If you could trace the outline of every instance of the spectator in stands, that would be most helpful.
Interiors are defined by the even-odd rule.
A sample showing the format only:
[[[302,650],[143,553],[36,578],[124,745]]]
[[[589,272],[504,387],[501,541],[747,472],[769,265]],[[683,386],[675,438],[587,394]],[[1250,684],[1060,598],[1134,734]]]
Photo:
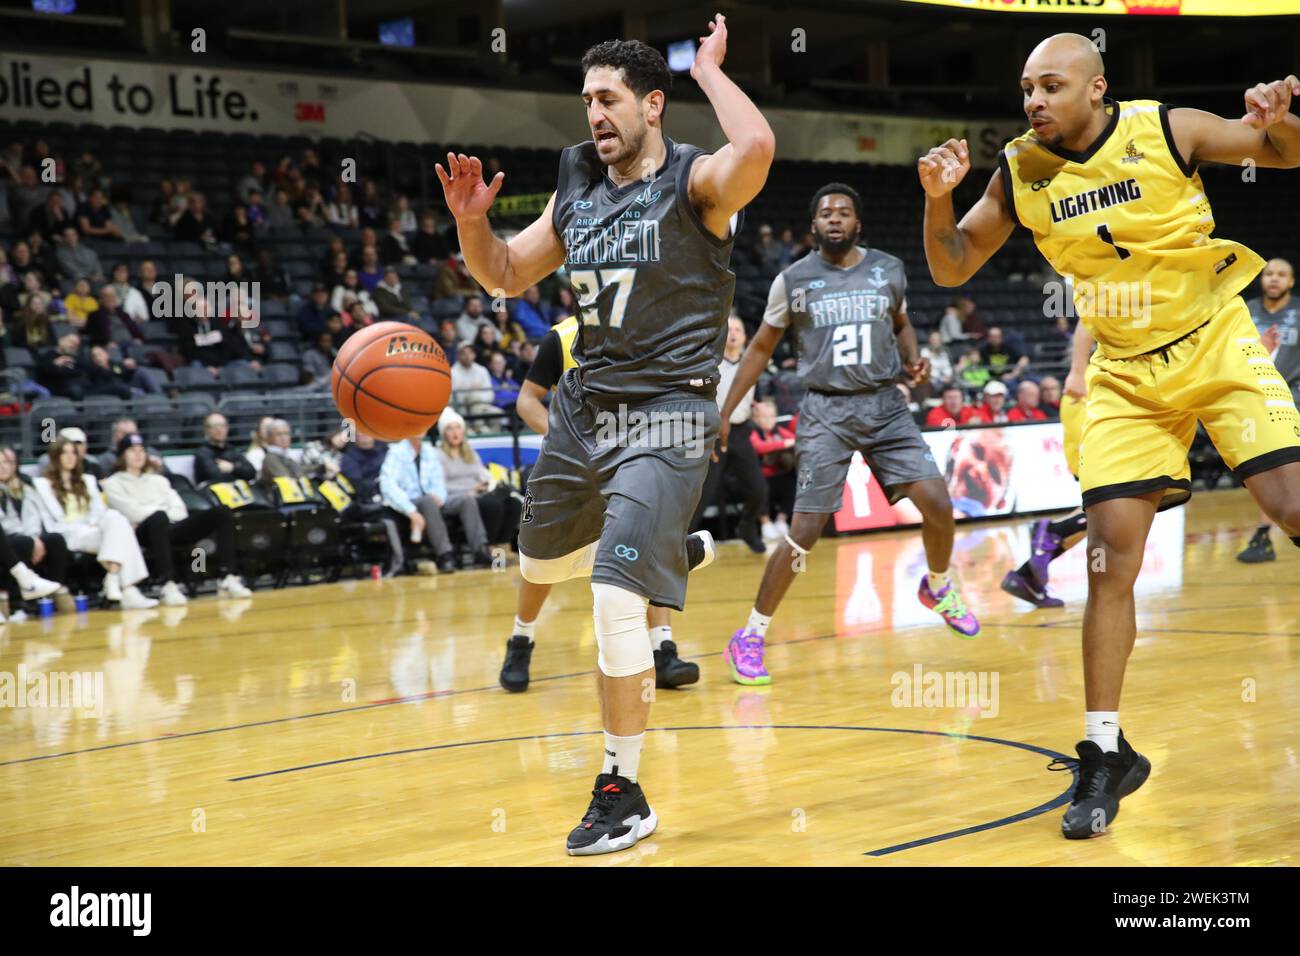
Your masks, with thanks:
[[[311,185],[294,204],[295,217],[296,221],[309,226],[324,226],[327,222],[327,210],[326,205],[319,189]]]
[[[297,317],[297,322],[300,338],[306,341],[314,341],[323,332],[327,331],[329,318],[338,313],[332,307],[329,300],[329,292],[323,284],[317,283],[313,288],[309,299],[300,310]]]
[[[1007,381],[1016,379],[1027,369],[1030,363],[1029,356],[1015,344],[1006,340],[1002,329],[996,325],[988,329],[986,340],[980,349],[981,360],[989,369],[992,376]]]
[[[954,370],[950,356],[938,330],[931,330],[928,336],[926,344],[920,350],[921,356],[929,360],[931,365],[931,381],[940,388],[954,379]]]
[[[807,251],[796,241],[793,229],[785,227],[780,234],[781,256],[779,263],[779,268],[784,269],[794,262],[796,257]]]
[[[1009,418],[1008,413],[1005,407],[1008,390],[1007,386],[1000,380],[991,380],[983,388],[983,403],[980,408],[980,412],[986,422],[992,424],[1002,424],[1008,422]]]
[[[85,277],[95,283],[103,282],[103,271],[97,253],[88,246],[82,244],[76,227],[68,224],[62,232],[62,239],[56,255],[59,270],[66,278],[74,280]]]
[[[60,535],[44,531],[37,496],[20,477],[17,455],[12,447],[0,444],[0,532],[0,586],[26,602],[67,590],[62,586],[66,579],[68,552],[67,543]]]
[[[758,237],[754,250],[760,269],[765,277],[775,277],[776,273],[780,271],[780,263],[785,251],[781,244],[774,236],[774,231],[771,225],[765,223],[759,226]]]
[[[210,481],[232,481],[237,480],[252,481],[256,479],[257,471],[244,455],[228,443],[229,423],[222,413],[213,411],[204,420],[205,443],[196,450],[194,458],[194,480],[200,484]]]
[[[373,296],[374,290],[383,279],[384,271],[379,262],[378,250],[372,246],[367,246],[362,249],[360,267],[356,271],[358,281],[362,288]]]
[[[501,415],[501,409],[492,404],[493,390],[491,379],[487,369],[476,361],[475,349],[471,343],[462,343],[457,352],[457,361],[451,366],[452,404],[461,415],[474,416]],[[488,426],[482,423],[477,430],[482,430]]]
[[[274,416],[263,416],[259,420],[250,434],[250,444],[243,454],[259,475],[265,459],[266,449],[270,441],[270,429],[276,420]]]
[[[377,182],[370,180],[365,183],[362,198],[359,204],[359,226],[375,229],[384,227],[388,218],[388,212],[379,193]]]
[[[964,341],[968,337],[962,327],[963,309],[963,297],[956,297],[946,306],[939,325],[939,333],[942,344],[948,345],[954,342]]]
[[[491,355],[499,350],[497,333],[495,327],[490,324],[484,324],[479,326],[476,338],[472,342],[475,352],[475,359],[480,365],[487,366]]]
[[[359,269],[362,264],[364,251],[368,248],[373,248],[377,250],[378,244],[377,234],[373,228],[365,227],[360,230],[357,248],[350,256],[349,263],[354,269]]]
[[[88,372],[95,394],[109,394],[107,389],[117,383],[127,386],[129,395],[149,394],[162,395],[163,388],[154,371],[140,366],[134,358],[114,358],[103,345],[93,345],[90,350],[90,367]]]
[[[540,305],[540,289],[535,285],[527,288],[515,304],[513,319],[520,324],[529,339],[541,339],[549,330],[551,325],[547,311]]]
[[[465,297],[461,315],[455,322],[456,335],[459,340],[470,341],[477,339],[479,328],[490,321],[484,313],[484,304],[482,299],[479,295],[475,294]]]
[[[403,232],[401,220],[397,218],[391,218],[388,224],[388,229],[378,246],[379,259],[384,265],[401,264],[414,264],[416,260],[413,252]]]
[[[148,241],[148,237],[136,226],[130,206],[130,193],[124,188],[115,188],[112,193],[110,209],[110,221],[123,240],[129,243],[138,243]]]
[[[340,186],[334,200],[326,206],[326,221],[331,225],[344,228],[359,228],[359,211],[353,200],[351,188],[347,184]]]
[[[333,334],[327,330],[319,333],[311,348],[303,353],[301,363],[302,372],[308,386],[317,389],[330,389],[333,364],[338,352],[333,346]]]
[[[975,302],[970,295],[962,295],[956,300],[961,313],[962,329],[967,338],[982,339],[986,336],[985,326],[977,311]]]
[[[86,204],[77,210],[77,223],[83,238],[106,239],[124,241],[125,237],[112,222],[112,212],[109,207],[106,195],[102,189],[96,188],[91,190]]]
[[[769,401],[753,402],[750,442],[759,458],[764,478],[768,486],[769,514],[772,520],[772,535],[783,536],[789,532],[788,519],[793,510],[795,487],[795,430],[792,424],[778,424],[776,407]]]
[[[149,317],[160,317],[155,306],[155,301],[162,297],[171,295],[170,289],[160,290],[155,288],[158,283],[158,276],[156,264],[151,260],[142,260],[137,267],[137,276],[134,285],[144,300],[148,310]]]
[[[1059,344],[1071,344],[1073,340],[1073,329],[1069,317],[1065,315],[1059,315],[1056,320],[1052,331],[1051,340]]]
[[[434,551],[439,572],[450,573],[456,571],[457,563],[444,518],[453,516],[458,517],[477,562],[481,564],[481,554],[485,553],[486,534],[475,499],[467,494],[449,497],[440,456],[430,441],[415,438],[390,444],[380,471],[379,485],[384,504],[408,523],[412,542],[423,537]]]
[[[265,191],[266,185],[266,171],[264,163],[255,159],[251,164],[249,171],[239,182],[236,188],[236,195],[247,204],[252,193],[256,192],[261,193]]]
[[[219,504],[191,514],[167,478],[150,470],[143,436],[135,433],[123,437],[118,444],[117,470],[102,483],[109,507],[125,516],[135,530],[137,541],[148,548],[156,575],[162,580],[161,601],[165,606],[182,606],[189,601],[177,582],[172,555],[173,544],[191,545],[211,536],[216,542],[216,571],[219,576],[218,597],[250,598],[251,592],[235,572],[235,541],[233,515],[229,508]]]
[[[1054,376],[1046,376],[1040,380],[1041,402],[1040,406],[1049,419],[1059,418],[1062,393],[1062,387],[1059,379]]]
[[[413,306],[409,297],[404,291],[396,267],[390,265],[384,269],[382,281],[372,290],[371,296],[378,311],[378,317],[382,320],[396,320],[418,324],[422,318]]]
[[[351,429],[351,425],[343,425],[326,433],[322,439],[310,441],[304,446],[301,461],[307,476],[314,481],[321,481],[335,477],[340,473],[343,453],[348,445]]]
[[[495,339],[500,348],[512,351],[526,342],[528,338],[522,326],[511,317],[504,301],[497,300],[495,306],[489,314],[488,319],[495,333]]]
[[[371,435],[358,431],[353,442],[345,448],[340,461],[340,471],[353,485],[356,493],[355,498],[359,502],[370,503],[381,499],[379,480],[383,462],[387,452],[387,445],[377,441]]]
[[[100,290],[96,306],[88,315],[86,323],[87,338],[92,345],[107,345],[111,342],[115,341],[122,345],[132,342],[143,345],[144,339],[144,330],[136,322],[121,306],[116,287],[112,284],[106,284]]]
[[[91,293],[90,283],[86,278],[80,278],[74,283],[72,291],[63,298],[63,308],[66,321],[80,330],[84,329],[91,313],[98,309],[98,301]]]
[[[38,231],[31,231],[27,237],[27,244],[30,251],[31,268],[37,270],[40,274],[47,287],[55,287],[55,278],[61,271],[56,253],[61,247],[61,240],[50,242]]]
[[[282,154],[277,159],[275,168],[270,175],[271,183],[278,186],[283,185],[287,187],[291,176],[293,165],[292,157],[288,154]]]
[[[206,368],[213,377],[218,376],[222,367],[239,362],[248,362],[250,355],[246,341],[238,326],[229,326],[211,315],[211,306],[200,296],[194,308],[185,310],[196,312],[193,316],[183,314],[176,319],[178,343],[178,350],[184,362],[193,366]]]
[[[170,212],[175,193],[175,183],[170,177],[163,177],[159,184],[159,191],[150,208],[149,221],[154,224],[170,228],[171,224]]]
[[[68,426],[60,429],[55,436],[59,439],[65,439],[72,442],[85,473],[93,475],[97,479],[102,479],[107,473],[101,469],[97,457],[87,455],[87,436],[83,429],[73,426]],[[48,467],[50,459],[48,452],[42,452],[37,462],[37,469],[42,472]]]
[[[339,249],[331,254],[329,262],[322,275],[322,279],[327,291],[331,291],[337,286],[342,285],[349,270],[348,257],[345,250]]]
[[[121,262],[113,267],[111,286],[120,304],[121,310],[138,326],[143,327],[151,317],[149,306],[141,292],[131,284],[128,264]]]
[[[508,367],[505,355],[499,351],[495,351],[489,357],[487,367],[494,390],[493,397],[493,404],[507,411],[515,406],[521,388]]]
[[[1017,402],[1007,413],[1007,421],[1013,423],[1047,420],[1047,416],[1040,407],[1040,390],[1038,384],[1031,380],[1027,379],[1020,382],[1017,388]]]
[[[147,609],[157,605],[158,601],[146,597],[138,590],[137,583],[146,577],[148,572],[139,544],[126,517],[119,512],[105,506],[95,477],[84,472],[82,461],[74,444],[65,438],[57,438],[50,448],[48,466],[34,484],[41,506],[43,531],[63,535],[70,551],[93,554],[105,569],[103,592],[106,600],[119,603],[123,609]]]
[[[50,187],[40,182],[37,171],[34,166],[28,165],[20,169],[17,185],[9,189],[9,200],[11,221],[25,227],[33,211],[39,208],[45,203]]]
[[[333,289],[330,302],[331,307],[336,311],[343,313],[349,312],[352,303],[346,300],[349,295],[356,301],[361,303],[367,312],[376,317],[378,316],[378,308],[373,301],[369,291],[361,285],[357,272],[352,269],[348,269],[344,276],[343,283]]]
[[[89,372],[89,363],[79,358],[80,336],[74,331],[59,337],[57,347],[42,351],[37,358],[36,366],[38,382],[50,390],[52,395],[80,401],[88,395],[99,394],[113,394],[123,398],[129,398],[131,393],[128,387],[119,383],[104,384],[92,382]]]
[[[226,283],[237,283],[249,280],[240,255],[233,254],[226,257],[226,272],[223,277],[222,281]]]
[[[419,227],[411,246],[413,255],[418,262],[435,264],[450,257],[451,250],[446,238],[439,232],[436,216],[432,211],[426,211],[420,216]]]
[[[348,307],[347,317],[347,323],[342,326],[341,334],[334,331],[332,321],[330,325],[330,331],[335,334],[335,346],[341,348],[347,338],[376,321],[374,316],[370,313],[364,304],[359,301],[352,301]]]
[[[417,218],[414,212],[410,207],[408,196],[398,193],[390,211],[390,223],[393,218],[398,221],[400,230],[405,233],[414,233],[417,228]]]
[[[263,192],[254,189],[246,200],[248,219],[253,225],[256,235],[260,237],[269,230],[268,211]]]
[[[929,428],[951,428],[963,426],[971,423],[983,421],[982,413],[965,402],[964,393],[961,387],[955,383],[945,386],[942,392],[940,405],[929,410],[924,420],[924,427]]]
[[[44,204],[33,211],[26,224],[28,231],[37,231],[52,242],[65,228],[76,225],[72,213],[64,207],[62,194],[56,191],[49,193]]]
[[[263,248],[258,250],[257,257],[257,266],[252,275],[252,279],[260,284],[260,289],[263,295],[268,295],[274,298],[281,299],[289,297],[292,282],[287,272],[274,261],[274,257],[269,249]]]
[[[522,508],[519,501],[511,494],[508,484],[494,488],[490,472],[467,440],[464,419],[451,409],[444,411],[438,422],[440,438],[438,444],[439,458],[444,473],[449,503],[454,503],[461,494],[475,499],[481,519],[484,537],[481,544],[477,544],[467,528],[466,532],[478,566],[490,566],[493,560],[485,545],[510,542],[518,527]]]
[[[577,313],[577,307],[571,287],[566,283],[559,283],[553,296],[548,318],[549,322],[553,325]]]
[[[982,389],[992,376],[987,366],[982,363],[980,349],[973,345],[962,354],[954,370],[956,378],[963,386],[973,389]]]
[[[201,193],[191,192],[185,210],[176,220],[173,226],[173,237],[179,241],[195,242],[207,246],[212,246],[217,241],[212,218],[207,209],[205,197]]]
[[[307,471],[300,459],[296,458],[290,453],[292,442],[292,428],[286,420],[276,418],[272,420],[266,431],[265,455],[260,469],[259,480],[268,485],[277,477],[301,478],[307,476]]]
[[[135,420],[129,417],[121,417],[114,421],[106,451],[88,461],[95,463],[93,469],[89,469],[98,477],[104,477],[110,475],[117,469],[119,456],[118,445],[124,437],[137,433],[139,429]],[[161,456],[155,449],[147,448],[148,456],[148,467],[157,473],[164,474],[168,471]]]
[[[292,229],[294,225],[294,211],[290,203],[289,194],[285,188],[277,188],[274,193],[272,204],[266,212],[266,219],[270,229],[281,231]]]
[[[251,251],[257,242],[256,226],[249,217],[247,205],[241,200],[236,200],[231,210],[223,219],[218,235],[221,241],[241,250]]]
[[[15,341],[19,346],[26,348],[34,354],[53,345],[54,341],[50,319],[47,310],[48,298],[38,295],[31,295],[25,305],[16,316],[17,327],[12,334]]]

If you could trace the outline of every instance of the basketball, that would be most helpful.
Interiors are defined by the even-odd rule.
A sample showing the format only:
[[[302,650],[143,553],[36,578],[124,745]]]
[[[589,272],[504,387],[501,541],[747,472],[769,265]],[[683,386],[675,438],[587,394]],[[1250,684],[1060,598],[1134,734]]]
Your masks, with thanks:
[[[332,369],[332,394],[341,416],[355,422],[357,429],[382,441],[391,442],[424,435],[435,424],[449,400],[451,389],[449,362],[441,347],[424,330],[406,323],[389,321],[374,324],[352,335],[339,350]]]

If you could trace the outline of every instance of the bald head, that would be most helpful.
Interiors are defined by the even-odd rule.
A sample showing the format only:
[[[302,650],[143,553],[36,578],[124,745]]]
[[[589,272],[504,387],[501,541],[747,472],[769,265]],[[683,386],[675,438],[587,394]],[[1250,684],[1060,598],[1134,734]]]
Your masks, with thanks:
[[[1100,134],[1106,123],[1104,100],[1107,87],[1101,55],[1089,38],[1078,34],[1064,33],[1049,37],[1038,44],[1026,60],[1021,80],[1025,111],[1037,138],[1049,146],[1083,150]]]

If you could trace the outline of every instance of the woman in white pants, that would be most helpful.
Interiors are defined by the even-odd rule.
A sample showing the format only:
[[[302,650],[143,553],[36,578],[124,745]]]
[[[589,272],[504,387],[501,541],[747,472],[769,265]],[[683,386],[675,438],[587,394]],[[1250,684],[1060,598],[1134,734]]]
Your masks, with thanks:
[[[48,466],[44,474],[37,478],[35,484],[42,511],[42,523],[46,531],[61,534],[72,551],[94,554],[105,568],[104,595],[108,601],[119,602],[122,609],[142,609],[154,607],[158,602],[143,595],[136,585],[147,576],[148,572],[139,544],[130,523],[124,515],[105,506],[95,477],[84,473],[74,442],[57,438],[51,446]]]

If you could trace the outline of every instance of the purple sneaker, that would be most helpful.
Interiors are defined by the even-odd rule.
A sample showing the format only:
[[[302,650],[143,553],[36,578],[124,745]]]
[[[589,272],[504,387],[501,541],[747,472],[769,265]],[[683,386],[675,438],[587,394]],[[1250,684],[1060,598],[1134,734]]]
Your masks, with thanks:
[[[742,629],[735,631],[724,652],[724,659],[730,669],[733,680],[741,685],[763,685],[770,684],[771,678],[764,665],[765,642],[763,637],[752,631]]]
[[[923,574],[918,593],[918,597],[922,604],[938,613],[949,627],[960,637],[971,640],[980,634],[980,624],[973,614],[968,611],[956,590],[954,583],[950,582],[937,594],[931,591],[928,582],[928,575]]]
[[[1049,608],[1064,607],[1064,602],[1060,599],[1050,595],[1045,588],[1040,591],[1028,580],[1016,570],[1008,571],[1001,583],[1001,588],[1008,593],[1039,608]]]
[[[1031,554],[1028,563],[1033,579],[1030,583],[1039,591],[1045,592],[1049,577],[1049,564],[1060,554],[1061,539],[1049,530],[1050,523],[1049,519],[1041,519],[1033,524],[1031,536]]]

